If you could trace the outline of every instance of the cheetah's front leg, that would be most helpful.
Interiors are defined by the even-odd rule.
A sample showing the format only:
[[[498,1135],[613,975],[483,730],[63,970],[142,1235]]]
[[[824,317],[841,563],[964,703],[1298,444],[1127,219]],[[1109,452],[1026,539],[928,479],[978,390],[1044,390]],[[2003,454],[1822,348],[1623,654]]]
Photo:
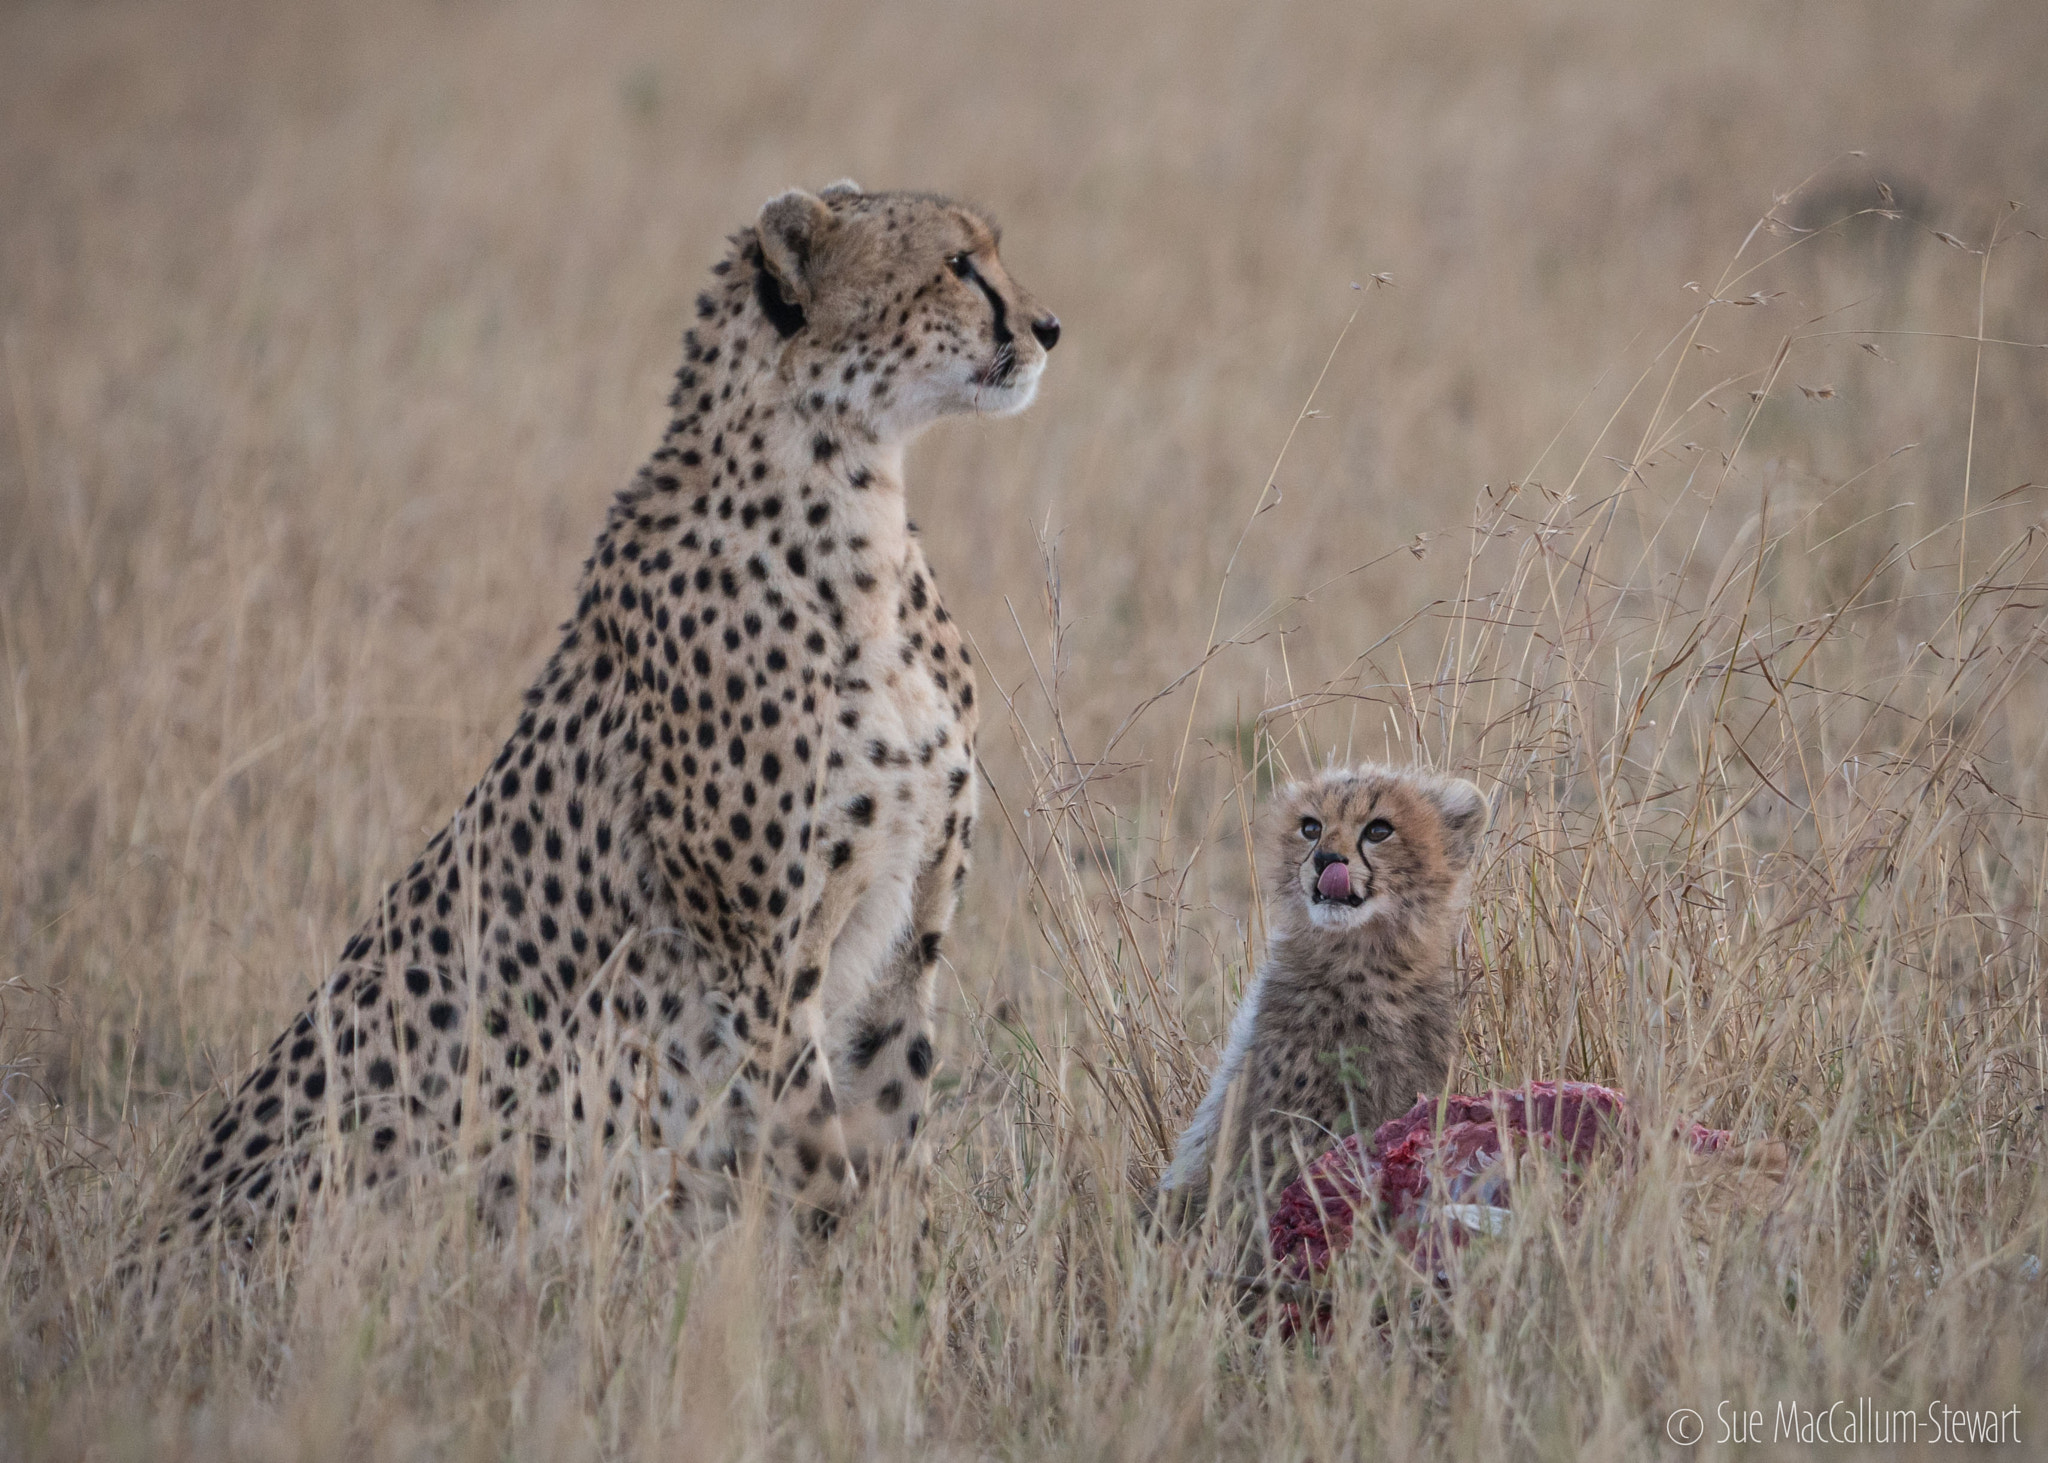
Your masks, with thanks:
[[[915,1142],[924,1124],[935,1061],[932,1031],[934,977],[942,943],[952,921],[958,889],[967,869],[971,816],[955,823],[920,871],[913,891],[911,921],[896,943],[873,988],[842,1017],[833,1022],[830,1051],[846,1152],[855,1174],[865,1177],[897,1160],[922,1161],[922,1148]]]
[[[771,1052],[771,1080],[761,1156],[775,1190],[812,1209],[833,1214],[853,1196],[858,1184],[849,1162],[849,1147],[841,1116],[843,1098],[838,1085],[821,997],[832,949],[866,891],[865,883],[843,876],[831,880],[809,918],[795,950],[777,1043]]]

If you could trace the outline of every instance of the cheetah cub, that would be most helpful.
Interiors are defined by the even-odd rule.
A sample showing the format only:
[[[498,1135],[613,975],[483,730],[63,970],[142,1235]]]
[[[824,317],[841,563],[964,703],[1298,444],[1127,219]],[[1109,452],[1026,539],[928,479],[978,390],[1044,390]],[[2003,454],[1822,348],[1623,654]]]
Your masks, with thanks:
[[[1258,859],[1270,930],[1267,956],[1234,1016],[1223,1057],[1161,1183],[1155,1212],[1171,1227],[1199,1217],[1215,1182],[1248,1194],[1290,1176],[1298,1154],[1315,1155],[1344,1131],[1370,1132],[1446,1082],[1456,1022],[1452,950],[1455,932],[1469,899],[1470,872],[1489,815],[1484,796],[1471,782],[1365,763],[1292,785],[1279,796],[1259,836]]]

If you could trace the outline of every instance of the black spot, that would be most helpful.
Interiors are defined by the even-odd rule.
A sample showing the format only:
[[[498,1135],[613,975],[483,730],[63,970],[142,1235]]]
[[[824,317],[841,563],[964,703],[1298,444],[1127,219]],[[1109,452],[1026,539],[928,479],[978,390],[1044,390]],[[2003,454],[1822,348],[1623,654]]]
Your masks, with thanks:
[[[372,1085],[380,1090],[389,1090],[395,1084],[395,1073],[390,1061],[380,1058],[371,1063],[367,1075]]]
[[[921,1080],[929,1075],[933,1062],[933,1050],[928,1037],[921,1032],[910,1043],[906,1051],[906,1062],[913,1075]]]
[[[848,1058],[855,1070],[865,1070],[885,1046],[902,1032],[904,1023],[899,1019],[885,1027],[877,1025],[867,1025],[858,1030],[848,1048]]]

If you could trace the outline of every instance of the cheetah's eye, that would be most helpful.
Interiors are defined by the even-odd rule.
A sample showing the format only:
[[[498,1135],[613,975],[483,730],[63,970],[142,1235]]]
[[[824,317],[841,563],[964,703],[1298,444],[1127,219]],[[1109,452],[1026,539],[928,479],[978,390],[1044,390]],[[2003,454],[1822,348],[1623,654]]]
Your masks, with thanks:
[[[948,257],[946,261],[947,266],[955,276],[963,279],[967,278],[972,271],[972,266],[969,254],[962,252]]]
[[[1363,842],[1376,844],[1383,842],[1395,832],[1393,825],[1385,819],[1376,819],[1367,824],[1363,832]]]
[[[1300,826],[1300,833],[1303,838],[1313,841],[1320,838],[1322,831],[1322,825],[1318,820],[1311,818],[1304,818]]]

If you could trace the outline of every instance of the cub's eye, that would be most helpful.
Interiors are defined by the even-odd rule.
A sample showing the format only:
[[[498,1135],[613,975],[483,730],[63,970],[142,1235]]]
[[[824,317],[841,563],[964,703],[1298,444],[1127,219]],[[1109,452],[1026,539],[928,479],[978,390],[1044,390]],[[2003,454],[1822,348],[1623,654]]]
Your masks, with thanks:
[[[1322,825],[1318,820],[1311,818],[1305,818],[1300,825],[1300,832],[1302,837],[1312,841],[1320,838],[1322,831]]]
[[[1385,819],[1376,819],[1367,824],[1363,832],[1363,842],[1376,844],[1383,842],[1395,832],[1393,825]]]
[[[970,256],[963,252],[948,257],[946,261],[947,266],[955,276],[964,279],[972,272],[972,266]]]

